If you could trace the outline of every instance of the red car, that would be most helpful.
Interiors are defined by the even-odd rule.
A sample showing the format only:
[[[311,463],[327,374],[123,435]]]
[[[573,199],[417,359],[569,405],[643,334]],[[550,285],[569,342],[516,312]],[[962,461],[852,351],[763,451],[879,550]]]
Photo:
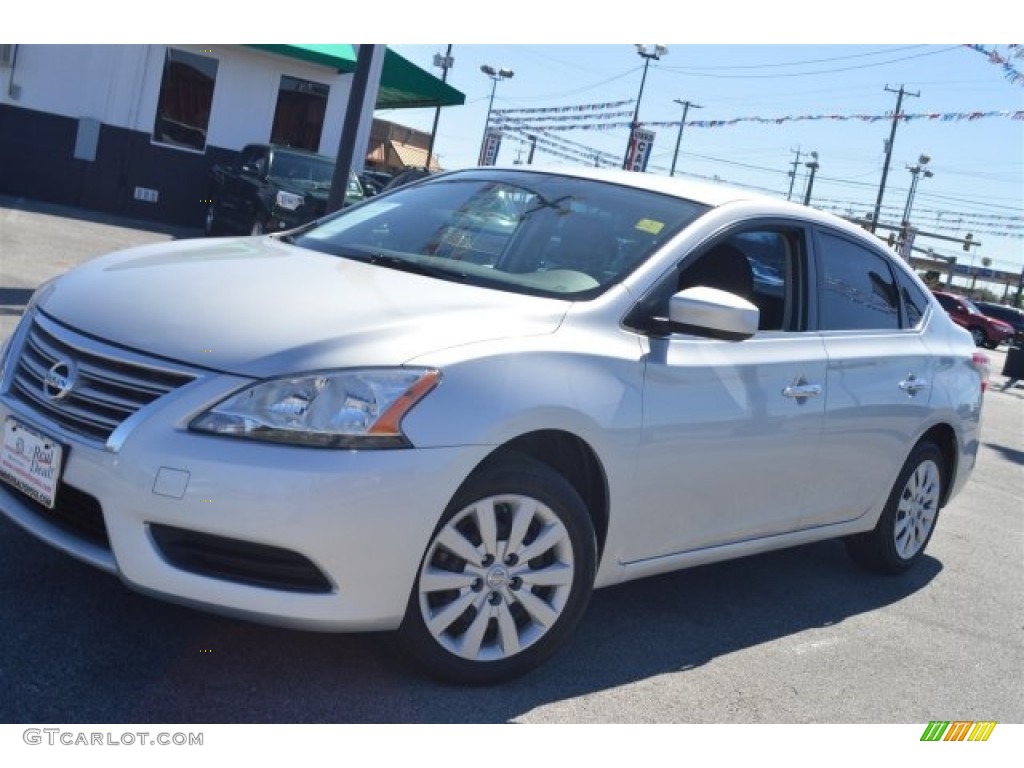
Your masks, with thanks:
[[[959,325],[967,329],[971,334],[977,346],[995,349],[999,344],[1010,341],[1014,335],[1013,327],[1002,321],[983,314],[970,300],[965,297],[945,292],[933,291],[934,295],[953,320]]]

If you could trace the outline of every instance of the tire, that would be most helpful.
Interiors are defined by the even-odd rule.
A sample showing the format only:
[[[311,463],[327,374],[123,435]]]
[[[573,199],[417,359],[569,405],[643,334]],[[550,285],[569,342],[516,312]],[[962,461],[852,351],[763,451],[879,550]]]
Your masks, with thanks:
[[[527,457],[514,456],[483,466],[468,479],[450,502],[428,544],[398,634],[399,645],[427,674],[448,682],[476,685],[496,683],[523,675],[549,659],[570,636],[584,614],[592,593],[596,564],[596,536],[585,505],[571,485],[549,467]]]
[[[220,228],[216,213],[216,203],[211,202],[207,210],[204,223],[204,231],[207,236],[213,236],[219,233]]]
[[[933,442],[925,441],[915,446],[899,475],[876,527],[870,532],[850,537],[846,541],[848,553],[857,564],[870,571],[893,575],[904,572],[921,558],[935,528],[946,483],[943,454]]]
[[[986,348],[990,350],[994,350],[998,348],[1000,342],[994,341],[985,341],[983,345]]]
[[[975,326],[968,329],[973,339],[976,346],[979,347],[983,346],[987,340],[987,337],[983,328]]]

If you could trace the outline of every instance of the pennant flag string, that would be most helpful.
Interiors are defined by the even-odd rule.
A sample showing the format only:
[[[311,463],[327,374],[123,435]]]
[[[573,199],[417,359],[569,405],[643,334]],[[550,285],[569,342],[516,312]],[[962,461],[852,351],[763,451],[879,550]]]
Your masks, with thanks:
[[[555,140],[533,134],[528,135],[524,134],[517,129],[512,129],[511,133],[522,143],[535,144],[544,151],[562,158],[575,160],[580,159],[585,160],[589,163],[618,166],[620,160],[602,152],[571,142],[567,142],[559,137]],[[581,148],[575,150],[574,146]],[[521,136],[525,138],[517,138]]]
[[[1012,83],[1017,84],[1024,85],[1024,75],[1012,66],[1007,57],[1002,56],[996,49],[989,49],[979,45],[967,44],[966,47],[986,56],[992,64],[999,66],[1003,69],[1005,78]],[[1014,44],[1009,46],[1012,52],[1013,58],[1020,58],[1024,52],[1019,45]]]
[[[600,120],[622,117],[627,117],[633,114],[629,111],[622,111],[618,112],[607,112],[588,115],[587,118],[591,120]],[[572,120],[580,120],[578,116],[574,115],[570,117],[556,115],[550,116],[529,117],[530,123]],[[524,118],[492,113],[492,123],[499,126],[507,122],[521,122]]]
[[[609,165],[610,161],[599,153],[578,151],[535,136],[535,142],[521,137],[517,134],[511,138],[521,144],[535,144],[539,150],[563,159],[576,161],[583,160],[592,165]],[[613,164],[618,166],[618,160]]]
[[[753,116],[719,120],[697,120],[686,122],[685,127],[702,128],[717,128],[746,123],[777,125],[790,122],[817,121],[821,120],[875,122],[891,120],[894,116],[890,113],[883,115],[858,114],[850,115],[827,114],[823,115],[793,115],[774,117],[763,117]],[[631,122],[624,121],[593,123],[573,121],[573,118],[564,118],[564,123],[555,122],[542,126],[535,124],[533,120],[514,120],[507,118],[497,125],[507,124],[521,130],[530,131],[611,130],[631,127]],[[1000,117],[1015,120],[1024,120],[1024,110],[1014,111],[958,112],[942,113],[900,113],[896,120],[907,122],[914,120],[923,120],[948,122],[967,121]],[[640,124],[647,127],[679,127],[680,121],[644,121]]]
[[[493,110],[493,115],[528,114],[546,114],[593,111],[601,111],[620,107],[634,103],[633,100],[624,100],[622,101],[555,107],[525,108],[513,109],[505,109]]]

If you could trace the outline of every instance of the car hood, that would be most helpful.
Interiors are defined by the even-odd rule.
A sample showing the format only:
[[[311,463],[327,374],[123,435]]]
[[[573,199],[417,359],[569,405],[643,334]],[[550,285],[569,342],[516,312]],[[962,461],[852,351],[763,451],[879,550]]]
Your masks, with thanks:
[[[1011,332],[1014,330],[1013,326],[1009,323],[1000,319],[985,315],[981,315],[987,320],[998,328],[1004,331]]]
[[[41,291],[37,306],[48,315],[78,331],[138,351],[225,372],[256,377],[327,368],[400,364],[434,351],[488,340],[554,333],[570,303],[464,285],[297,248],[271,238],[220,238],[177,241],[140,247],[98,258],[65,274]]]
[[[304,199],[304,207],[298,209],[297,213],[304,212],[309,219],[309,211],[313,211],[313,215],[317,217],[324,215],[330,194],[330,188],[319,187],[313,188],[297,185],[279,185],[280,190],[298,195]],[[345,206],[361,202],[365,199],[365,195],[346,190],[344,201]],[[281,215],[288,217],[287,213],[282,214],[281,209],[274,209]]]

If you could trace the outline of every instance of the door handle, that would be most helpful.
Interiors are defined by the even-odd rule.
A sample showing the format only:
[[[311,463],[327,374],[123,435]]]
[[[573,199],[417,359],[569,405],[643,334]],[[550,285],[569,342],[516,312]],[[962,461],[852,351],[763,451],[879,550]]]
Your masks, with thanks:
[[[814,384],[802,384],[800,385],[792,385],[783,389],[782,394],[787,397],[796,398],[805,398],[819,395],[822,389],[820,385]]]
[[[791,385],[782,390],[782,394],[786,397],[797,399],[798,401],[802,402],[808,398],[820,395],[822,391],[821,385],[807,382],[802,375]]]
[[[920,391],[928,387],[928,383],[922,380],[917,378],[915,374],[909,374],[904,380],[900,381],[898,385],[900,389],[911,395],[915,395]]]

